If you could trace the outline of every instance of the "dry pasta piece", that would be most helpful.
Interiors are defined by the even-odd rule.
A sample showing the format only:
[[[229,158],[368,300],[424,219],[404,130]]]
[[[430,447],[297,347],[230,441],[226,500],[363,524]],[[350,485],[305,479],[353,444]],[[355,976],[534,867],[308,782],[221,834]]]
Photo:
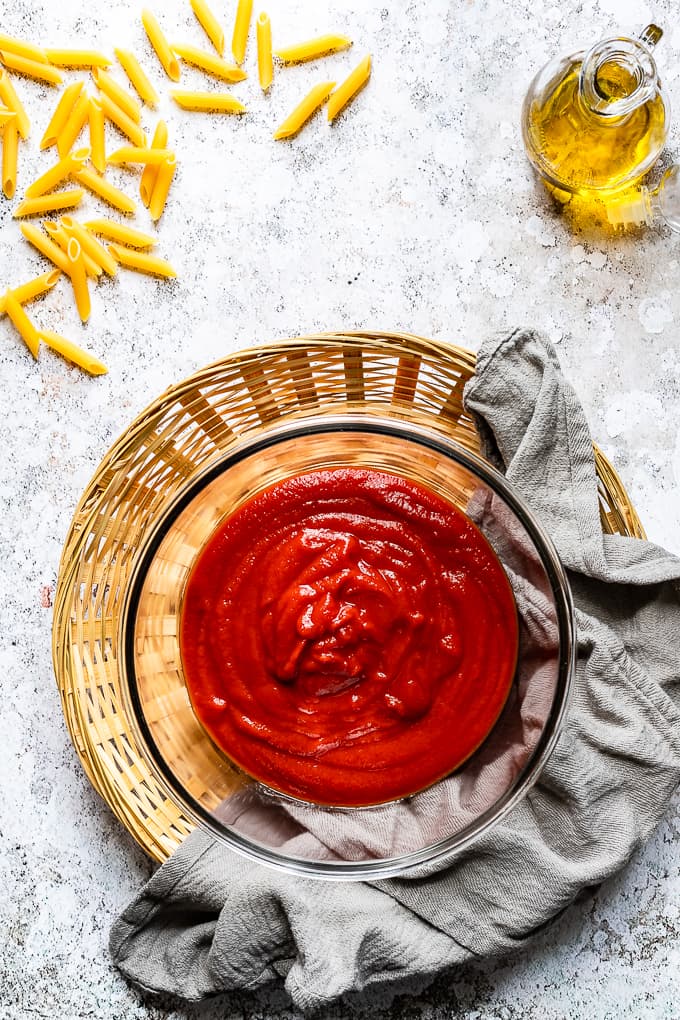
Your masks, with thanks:
[[[277,140],[291,137],[298,133],[304,125],[325,101],[332,90],[335,86],[335,82],[322,82],[313,87],[310,91],[279,127],[275,131],[273,137]]]
[[[37,227],[35,225],[25,223],[21,225],[21,230],[25,238],[39,251],[63,272],[67,272],[68,268],[68,261],[64,252]]]
[[[164,210],[169,190],[176,168],[176,158],[171,154],[160,164],[149,203],[149,212],[151,217],[155,222],[159,219]]]
[[[8,68],[26,76],[55,85],[61,84],[63,79],[58,70],[49,64],[39,62],[8,51],[0,51],[0,61]]]
[[[157,93],[137,59],[131,51],[117,48],[114,51],[118,60],[132,85],[143,102],[152,107],[157,106],[159,100]]]
[[[190,0],[193,12],[208,37],[220,56],[222,56],[224,51],[224,33],[217,19],[207,4],[206,0]]]
[[[83,82],[79,81],[71,84],[64,90],[59,100],[41,140],[40,148],[45,149],[57,144],[58,137],[64,128],[82,91]]]
[[[17,218],[33,216],[76,206],[80,204],[84,193],[82,189],[69,189],[62,191],[23,200],[14,211],[13,217]]]
[[[270,17],[263,12],[259,14],[256,24],[257,38],[258,70],[260,86],[265,93],[272,84],[273,78],[272,37]]]
[[[139,103],[126,90],[122,88],[108,72],[98,69],[93,72],[94,81],[101,91],[105,93],[120,109],[124,111],[131,120],[138,124],[141,122],[141,109]]]
[[[46,52],[39,47],[31,43],[8,36],[0,32],[0,51],[14,53],[40,63],[48,63],[48,58]]]
[[[114,257],[120,264],[144,273],[169,278],[176,277],[176,273],[172,266],[164,259],[141,251],[127,248],[117,244],[113,244],[108,247]]]
[[[63,357],[92,375],[96,376],[106,374],[108,370],[104,363],[66,338],[50,330],[43,329],[38,332],[39,338],[50,348]]]
[[[82,93],[77,99],[63,126],[57,135],[57,151],[62,158],[69,153],[89,119],[89,106],[90,98],[87,93]]]
[[[18,303],[22,305],[40,296],[53,288],[61,274],[60,270],[56,269],[45,273],[23,284],[10,289]],[[4,314],[5,310],[5,301],[4,296],[0,296],[0,314]]]
[[[166,38],[153,14],[145,8],[142,12],[142,22],[150,42],[160,62],[169,78],[176,82],[180,80],[180,71],[178,62],[168,43]]]
[[[179,106],[185,110],[203,112],[215,112],[241,114],[246,112],[245,106],[228,93],[217,93],[190,91],[171,90],[171,96]]]
[[[84,50],[57,48],[47,48],[46,52],[49,62],[56,66],[64,68],[103,68],[111,65],[111,60],[98,51],[88,49]]]
[[[7,122],[4,126],[2,134],[2,191],[9,200],[15,195],[16,184],[18,153],[18,142],[19,134],[16,118]]]
[[[125,224],[121,224],[107,219],[88,220],[84,225],[91,233],[98,234],[109,239],[134,248],[144,249],[154,247],[158,242],[157,238],[142,232]]]
[[[90,148],[82,148],[67,155],[32,183],[26,190],[25,194],[26,198],[35,198],[43,195],[61,183],[68,177],[79,170],[86,162],[90,155]]]
[[[105,117],[109,120],[125,135],[130,139],[135,146],[143,147],[147,144],[144,132],[140,125],[130,118],[105,92],[101,93],[100,101]]]
[[[91,312],[91,303],[87,278],[87,273],[80,243],[75,237],[70,237],[67,248],[67,256],[69,263],[69,273],[71,280],[77,308],[81,321],[86,322]]]
[[[6,313],[23,339],[34,359],[37,359],[39,351],[39,338],[38,333],[21,305],[17,300],[15,295],[11,290],[7,290],[4,299]]]
[[[7,108],[14,111],[16,115],[16,123],[19,134],[22,139],[27,139],[30,129],[30,122],[27,114],[16,92],[6,71],[0,66],[0,97]]]
[[[143,171],[140,183],[140,196],[144,205],[148,207],[156,178],[157,177],[158,167],[152,164],[148,164]],[[154,149],[162,149],[166,147],[168,139],[168,131],[167,126],[164,121],[159,120],[154,131],[151,148]]]
[[[173,154],[168,149],[151,147],[140,148],[131,146],[124,146],[109,155],[108,159],[108,163],[113,164],[130,163],[147,164],[153,164],[157,166],[162,163]]]
[[[76,175],[76,180],[109,204],[125,213],[133,213],[135,209],[135,204],[132,199],[105,179],[88,168],[83,168]]]
[[[248,75],[238,66],[229,63],[214,55],[187,44],[173,44],[173,50],[181,59],[220,79],[233,83],[244,80]]]
[[[16,112],[8,109],[4,106],[0,106],[0,126],[4,126],[8,121],[12,120],[16,120]]]
[[[59,223],[49,220],[44,220],[43,225],[50,237],[59,247],[66,256],[70,235],[61,221]],[[101,276],[103,270],[100,265],[96,262],[87,254],[83,252],[83,257],[87,275],[96,280]]]
[[[333,92],[329,98],[327,110],[328,119],[331,123],[367,83],[371,74],[371,56],[367,55],[354,69],[350,74]]]
[[[90,97],[88,116],[91,156],[92,163],[96,170],[103,174],[106,169],[106,153],[105,120],[102,105],[97,97]]]
[[[349,48],[352,44],[352,40],[345,36],[337,34],[327,34],[280,49],[275,50],[275,56],[284,63],[298,63],[313,60],[335,52]]]
[[[232,39],[232,53],[237,64],[242,64],[245,58],[249,31],[252,12],[253,0],[238,0]]]
[[[60,222],[68,234],[76,239],[81,246],[84,256],[88,256],[108,275],[114,277],[117,273],[117,263],[108,251],[88,230],[85,226],[70,216],[63,216]]]

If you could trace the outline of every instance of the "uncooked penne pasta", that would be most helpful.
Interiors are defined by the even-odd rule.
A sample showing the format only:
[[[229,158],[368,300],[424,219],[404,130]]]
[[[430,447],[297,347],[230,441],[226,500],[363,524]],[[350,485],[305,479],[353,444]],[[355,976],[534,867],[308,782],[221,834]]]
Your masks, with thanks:
[[[4,126],[8,121],[12,120],[16,120],[16,115],[15,111],[9,110],[5,106],[0,106],[0,127]]]
[[[16,189],[16,184],[18,153],[18,127],[15,119],[7,122],[2,129],[2,191],[9,200],[13,197]]]
[[[328,34],[286,47],[274,51],[278,59],[285,63],[295,63],[313,60],[350,47],[353,43],[348,37],[336,34]]]
[[[140,196],[144,205],[148,207],[156,178],[157,177],[158,167],[152,164],[148,164],[143,171],[140,183]],[[168,136],[168,131],[166,123],[159,119],[154,132],[151,149],[163,149],[167,146]]]
[[[207,4],[206,0],[190,0],[193,12],[208,37],[220,56],[222,56],[224,51],[224,33],[217,19]]]
[[[37,359],[39,351],[39,340],[38,333],[23,308],[19,303],[11,290],[7,290],[4,297],[5,309],[7,315],[10,319],[26,344],[34,359]]]
[[[83,168],[76,175],[76,180],[109,204],[125,213],[133,213],[136,207],[134,201],[104,178],[98,175],[88,168]]]
[[[81,321],[85,322],[89,318],[91,310],[91,303],[83,252],[79,241],[74,237],[70,237],[67,248],[67,256],[69,263],[69,273],[71,280],[77,308]]]
[[[158,242],[157,238],[142,232],[125,224],[121,224],[107,219],[88,220],[84,225],[91,233],[100,235],[129,247],[144,249],[154,247]]]
[[[71,84],[64,90],[59,100],[41,140],[40,148],[45,149],[57,144],[58,137],[64,128],[82,91],[83,82],[79,81]]]
[[[311,90],[285,120],[275,131],[273,137],[277,140],[289,138],[297,134],[304,125],[325,101],[332,90],[335,86],[335,82],[322,82],[315,86]]]
[[[51,238],[66,256],[69,241],[71,236],[66,229],[62,222],[57,223],[50,220],[44,220],[43,226]],[[83,257],[87,275],[96,281],[101,275],[103,270],[100,265],[96,262],[87,254],[83,252]]]
[[[168,149],[162,148],[149,147],[141,148],[129,146],[124,146],[109,155],[108,160],[108,164],[136,163],[137,164],[151,164],[158,165],[162,163],[173,154]]]
[[[248,75],[238,66],[229,63],[214,55],[187,44],[173,44],[173,51],[183,60],[220,79],[233,83],[244,80]]]
[[[48,237],[35,225],[25,223],[21,225],[21,230],[25,238],[39,251],[63,272],[67,272],[69,263],[65,253]]]
[[[118,48],[113,51],[132,85],[143,102],[152,107],[157,106],[159,100],[157,93],[137,59],[132,52]]]
[[[45,52],[50,63],[56,66],[64,68],[103,68],[111,65],[111,60],[98,51],[88,49],[84,50],[57,48],[47,48]]]
[[[272,84],[273,78],[272,37],[270,17],[263,12],[259,14],[256,24],[257,38],[258,72],[260,85],[263,91],[267,91]]]
[[[155,17],[148,9],[143,9],[142,14],[142,22],[149,40],[160,62],[169,78],[176,82],[180,80],[180,71],[178,62],[163,33]]]
[[[84,193],[82,189],[68,189],[63,191],[40,196],[35,198],[24,199],[16,208],[13,213],[13,218],[19,218],[39,215],[80,205]]]
[[[145,134],[141,126],[126,114],[106,93],[102,92],[100,97],[100,101],[105,117],[109,120],[125,135],[132,141],[133,145],[140,147],[144,147],[147,143]]]
[[[82,148],[67,155],[27,187],[25,194],[26,198],[34,198],[43,195],[60,184],[68,177],[79,170],[86,162],[90,156],[90,148]]]
[[[92,164],[99,173],[106,173],[106,147],[105,118],[101,103],[97,97],[91,97],[88,112],[91,158]]]
[[[62,158],[69,153],[89,119],[89,105],[90,97],[84,91],[77,99],[64,124],[57,134],[57,151]]]
[[[117,244],[111,244],[108,249],[120,264],[147,274],[170,278],[177,275],[172,266],[165,260],[159,257],[121,246]]]
[[[115,276],[117,272],[117,263],[108,251],[88,230],[85,226],[70,216],[63,216],[60,222],[68,234],[76,239],[80,244],[84,256],[89,256],[108,276]]]
[[[50,65],[7,51],[0,51],[0,62],[8,68],[26,76],[55,85],[61,84],[63,79],[58,70]]]
[[[333,92],[329,98],[327,109],[328,120],[333,121],[356,95],[367,83],[371,74],[371,56],[367,55],[354,69],[350,74]]]
[[[63,357],[92,375],[102,375],[109,372],[104,363],[66,338],[50,330],[43,329],[38,332],[39,339],[47,346]]]
[[[47,63],[48,59],[45,51],[39,47],[31,43],[8,36],[0,32],[0,51],[10,52],[27,58],[40,63]]]
[[[203,112],[215,112],[239,114],[247,112],[245,106],[228,93],[218,93],[171,90],[170,94],[178,105],[185,110]]]
[[[151,217],[155,222],[159,219],[164,210],[169,190],[176,168],[176,158],[171,154],[159,165],[157,174],[149,204],[149,212]]]
[[[0,66],[0,98],[8,109],[13,110],[16,115],[16,124],[19,134],[22,139],[27,139],[30,128],[30,122],[27,114],[18,96],[6,71]]]
[[[237,64],[242,64],[245,58],[251,18],[252,12],[253,0],[238,0],[232,39],[232,50],[233,56]]]
[[[40,296],[53,288],[61,274],[60,270],[56,269],[45,273],[23,284],[10,289],[18,303],[22,305]],[[4,295],[0,297],[0,314],[4,314],[5,310]]]
[[[108,72],[98,69],[93,72],[93,77],[96,84],[120,109],[124,111],[131,120],[138,124],[141,122],[141,108],[138,102],[125,89],[120,86]]]

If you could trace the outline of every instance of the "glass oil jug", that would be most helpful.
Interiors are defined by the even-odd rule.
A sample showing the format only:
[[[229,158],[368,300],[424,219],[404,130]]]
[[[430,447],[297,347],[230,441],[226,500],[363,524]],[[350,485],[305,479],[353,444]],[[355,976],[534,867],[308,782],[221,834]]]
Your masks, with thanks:
[[[522,114],[523,139],[529,159],[546,183],[564,200],[576,194],[606,200],[608,195],[632,186],[646,174],[658,159],[668,133],[670,109],[659,80],[652,50],[662,36],[662,29],[649,24],[637,38],[613,37],[602,40],[589,50],[554,59],[537,73],[525,98]]]

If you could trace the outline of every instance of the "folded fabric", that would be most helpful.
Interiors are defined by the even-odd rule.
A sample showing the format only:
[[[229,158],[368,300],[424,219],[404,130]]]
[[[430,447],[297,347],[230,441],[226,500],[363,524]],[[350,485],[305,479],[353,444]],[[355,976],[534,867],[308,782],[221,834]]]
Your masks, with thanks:
[[[576,394],[562,376],[553,347],[530,330],[486,342],[479,355],[476,374],[466,387],[466,407],[475,416],[485,456],[501,468],[551,535],[568,573],[577,607],[577,666],[573,699],[564,731],[537,784],[511,813],[465,851],[431,873],[368,884],[297,879],[248,861],[198,829],[158,871],[111,929],[111,953],[122,974],[141,987],[194,1000],[232,989],[254,989],[282,979],[295,1004],[304,1010],[377,985],[391,986],[480,956],[501,954],[524,944],[586,888],[619,870],[655,828],[680,777],[680,560],[651,543],[602,534],[591,437]],[[334,844],[325,833],[312,834],[301,815],[281,820],[281,847],[293,853],[299,841],[318,840],[321,854]]]

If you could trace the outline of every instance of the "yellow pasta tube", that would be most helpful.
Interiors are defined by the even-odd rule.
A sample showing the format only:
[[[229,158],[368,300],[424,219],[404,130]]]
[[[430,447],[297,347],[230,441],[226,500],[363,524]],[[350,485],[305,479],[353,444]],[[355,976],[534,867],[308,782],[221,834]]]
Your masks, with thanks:
[[[114,79],[108,72],[101,70],[96,70],[93,74],[94,81],[101,91],[105,93],[120,109],[124,111],[131,120],[138,124],[141,122],[141,109],[139,103],[123,88]]]
[[[160,62],[169,78],[176,82],[180,80],[180,72],[179,65],[155,17],[148,9],[143,9],[142,14],[142,22],[150,42]]]
[[[98,172],[103,174],[106,169],[106,161],[105,119],[101,103],[97,97],[90,97],[88,114],[91,156],[92,164]]]
[[[69,264],[65,253],[37,227],[35,225],[25,223],[21,225],[21,230],[25,238],[39,251],[63,272],[67,272]]]
[[[88,230],[85,226],[70,216],[61,217],[61,222],[67,233],[78,241],[85,256],[89,256],[108,276],[115,276],[117,272],[117,263],[108,251]]]
[[[40,296],[53,288],[62,273],[57,269],[45,273],[23,284],[10,289],[18,303],[22,305]],[[4,314],[5,310],[5,302],[4,295],[0,297],[0,314]]]
[[[273,78],[272,40],[271,23],[268,14],[263,12],[259,14],[256,24],[257,40],[258,70],[261,89],[266,92],[272,84]]]
[[[69,263],[69,273],[71,280],[77,308],[81,321],[85,322],[89,318],[91,310],[91,304],[86,270],[81,245],[75,237],[70,237],[67,248],[67,256]]]
[[[252,12],[253,0],[238,0],[232,39],[232,53],[237,64],[242,64],[245,58],[249,31]]]
[[[126,248],[117,244],[111,244],[109,248],[114,257],[120,264],[144,273],[169,278],[177,276],[176,272],[168,262],[162,258],[135,250]]]
[[[50,65],[33,60],[8,51],[0,51],[0,61],[8,68],[26,76],[55,85],[60,84],[63,79],[58,70]]]
[[[203,112],[215,112],[239,114],[247,112],[245,106],[228,93],[214,93],[206,92],[171,90],[171,96],[179,106],[185,110]]]
[[[336,34],[327,34],[274,51],[277,58],[285,63],[295,63],[313,60],[350,47],[353,43],[348,37]]]
[[[89,221],[83,225],[91,232],[130,247],[144,249],[153,247],[158,243],[157,238],[142,232],[125,224],[121,224],[107,219],[98,219]]]
[[[149,204],[149,212],[153,220],[157,221],[163,213],[170,187],[176,168],[176,160],[174,155],[170,155],[159,167]]]
[[[224,33],[217,19],[207,4],[206,0],[190,0],[192,9],[197,19],[220,56],[222,56],[224,51]]]
[[[14,53],[40,63],[47,63],[48,59],[45,51],[39,47],[27,42],[0,33],[0,51]]]
[[[28,198],[22,201],[14,210],[13,217],[18,218],[39,215],[54,211],[76,206],[81,202],[84,193],[82,189],[70,189],[41,196],[34,198]]]
[[[44,149],[56,145],[58,137],[70,116],[82,90],[83,82],[79,81],[68,86],[63,92],[41,140],[40,148]]]
[[[57,134],[57,151],[62,158],[70,152],[89,118],[89,97],[87,93],[82,93],[77,99],[64,124]]]
[[[76,180],[112,206],[125,213],[134,213],[136,204],[122,191],[88,168],[83,168],[76,175]]]
[[[371,56],[369,55],[360,62],[349,75],[333,92],[329,98],[327,110],[328,119],[331,123],[367,83],[371,74]]]
[[[25,194],[26,198],[35,198],[44,194],[57,186],[68,177],[79,170],[86,162],[90,155],[90,148],[82,148],[67,155],[27,187]]]
[[[4,299],[6,313],[23,339],[34,359],[37,359],[39,351],[39,338],[38,333],[23,308],[19,303],[11,290],[7,290]]]
[[[140,125],[130,118],[105,92],[101,93],[100,101],[105,117],[111,121],[120,131],[130,139],[135,146],[143,147],[147,144],[144,132]]]
[[[4,69],[0,66],[0,97],[7,108],[15,112],[17,128],[21,138],[25,140],[28,136],[30,128],[30,122],[22,103],[16,93],[9,77]]]
[[[2,191],[9,200],[14,196],[16,185],[18,150],[18,128],[15,119],[7,122],[3,128],[2,139]]]
[[[110,66],[112,61],[103,54],[94,50],[82,50],[58,48],[47,48],[45,52],[50,63],[56,66],[64,68],[101,68]]]
[[[124,146],[109,155],[108,160],[108,164],[136,163],[137,164],[153,164],[157,166],[162,163],[173,154],[168,149],[151,147],[141,148],[129,146]]]
[[[61,221],[58,223],[46,219],[43,223],[44,228],[52,239],[66,255],[68,244],[70,239],[70,235]],[[87,254],[83,252],[83,257],[87,274],[91,278],[96,280],[102,275],[102,268]]]
[[[63,357],[92,375],[101,375],[106,374],[108,370],[104,363],[66,338],[50,330],[40,330],[38,336],[47,346]]]
[[[233,83],[244,80],[248,75],[238,66],[229,63],[214,55],[187,44],[173,44],[173,51],[186,62],[198,68],[223,80]]]
[[[132,85],[143,102],[152,107],[157,106],[159,100],[157,93],[137,59],[132,52],[118,48],[113,51]]]
[[[325,101],[335,85],[335,82],[322,82],[315,86],[311,90],[286,119],[275,131],[273,137],[277,140],[291,137],[298,133],[304,125]]]
[[[8,110],[5,106],[0,106],[0,126],[4,126],[8,121],[12,120],[16,120],[16,115],[15,111]]]
[[[148,207],[159,167],[152,164],[148,164],[143,171],[140,183],[140,196],[144,205]],[[159,120],[154,131],[151,148],[154,149],[162,149],[166,147],[168,139],[168,131],[167,126],[164,121]]]

